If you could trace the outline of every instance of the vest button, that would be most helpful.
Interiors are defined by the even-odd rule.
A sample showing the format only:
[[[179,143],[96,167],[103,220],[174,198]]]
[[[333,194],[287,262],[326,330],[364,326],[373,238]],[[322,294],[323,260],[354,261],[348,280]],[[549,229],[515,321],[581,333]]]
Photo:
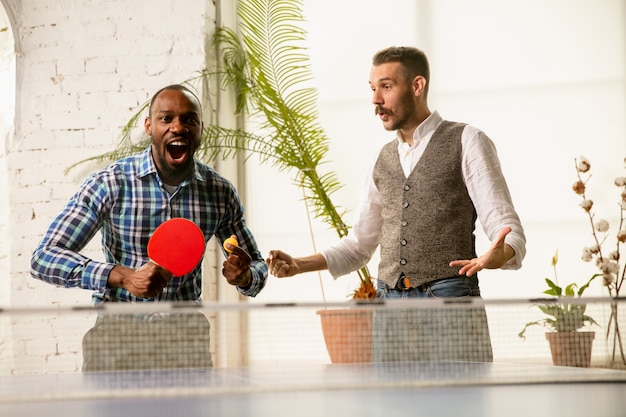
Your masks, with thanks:
[[[409,205],[409,203],[405,201],[402,205],[403,205],[403,208],[407,208]]]
[[[408,224],[409,223],[405,220],[403,220],[402,222],[401,220],[401,225],[402,227],[406,227]]]
[[[401,242],[400,242],[402,246],[406,246],[407,245],[407,241],[404,239],[402,239]]]
[[[410,186],[407,184],[404,185],[404,190],[407,191],[411,190],[410,189]]]
[[[406,259],[401,259],[400,262],[401,265],[406,265],[407,263]]]

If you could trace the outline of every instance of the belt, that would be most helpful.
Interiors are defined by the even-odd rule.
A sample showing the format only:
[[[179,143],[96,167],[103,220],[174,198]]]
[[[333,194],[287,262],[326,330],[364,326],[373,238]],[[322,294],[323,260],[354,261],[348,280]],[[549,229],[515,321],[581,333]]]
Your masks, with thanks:
[[[420,285],[418,286],[412,286],[410,282],[409,278],[402,274],[396,283],[395,287],[390,287],[385,284],[385,286],[390,289],[400,291],[408,291],[417,289],[421,291],[425,291],[432,284],[439,281],[456,278],[462,278],[467,279],[467,277],[461,276],[455,276],[443,278],[436,279]]]

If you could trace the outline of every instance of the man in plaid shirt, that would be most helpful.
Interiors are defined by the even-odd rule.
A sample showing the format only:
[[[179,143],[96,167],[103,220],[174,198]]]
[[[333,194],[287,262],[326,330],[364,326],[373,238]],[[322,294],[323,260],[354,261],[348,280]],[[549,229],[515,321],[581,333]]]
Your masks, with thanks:
[[[93,290],[93,300],[96,305],[106,301],[166,301],[201,300],[201,269],[199,265],[189,274],[177,277],[149,260],[147,246],[150,236],[159,225],[170,218],[183,217],[196,223],[204,233],[206,243],[214,236],[221,241],[235,234],[240,244],[224,262],[222,272],[228,283],[235,286],[242,295],[255,296],[263,289],[267,278],[267,266],[245,221],[243,205],[234,186],[210,167],[193,158],[200,144],[203,129],[201,103],[189,89],[181,85],[170,85],[160,90],[153,96],[145,123],[145,133],[152,138],[151,145],[141,153],[117,161],[87,179],[51,224],[32,256],[30,273],[33,277],[55,285]],[[100,263],[79,253],[99,230],[101,234],[105,261]]]

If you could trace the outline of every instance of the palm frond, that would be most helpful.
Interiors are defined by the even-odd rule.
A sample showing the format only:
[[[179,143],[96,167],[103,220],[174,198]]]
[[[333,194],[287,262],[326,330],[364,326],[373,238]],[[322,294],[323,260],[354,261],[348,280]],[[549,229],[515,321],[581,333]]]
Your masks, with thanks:
[[[219,87],[235,93],[235,115],[255,121],[255,133],[239,129],[231,129],[211,123],[205,126],[202,143],[196,156],[206,162],[233,157],[243,151],[247,159],[252,155],[257,155],[263,163],[270,163],[279,170],[294,171],[294,183],[303,188],[305,197],[311,205],[314,214],[342,237],[348,233],[348,226],[343,222],[344,211],[332,203],[331,195],[342,187],[334,172],[324,172],[320,169],[326,162],[329,141],[318,119],[317,102],[317,91],[308,84],[313,80],[308,54],[304,45],[306,33],[302,26],[304,19],[302,12],[303,0],[239,0],[236,5],[240,31],[219,27],[212,40],[218,51],[220,58],[215,71],[206,70],[182,83],[190,83],[217,77]],[[120,156],[133,153],[148,145],[144,142],[133,143],[130,134],[148,104],[147,102],[131,119],[122,131],[120,143],[115,151],[89,159],[116,159]],[[372,284],[369,272],[365,266],[359,272],[362,283]]]
[[[265,137],[254,134],[241,129],[231,129],[225,128],[215,125],[209,125],[204,129],[203,140],[197,152],[199,158],[206,161],[213,161],[219,159],[225,159],[234,158],[237,154],[242,153],[246,154],[246,160],[253,155],[258,156],[263,163],[270,163],[280,169],[287,169],[291,167],[285,165],[278,157],[274,151],[273,144]]]

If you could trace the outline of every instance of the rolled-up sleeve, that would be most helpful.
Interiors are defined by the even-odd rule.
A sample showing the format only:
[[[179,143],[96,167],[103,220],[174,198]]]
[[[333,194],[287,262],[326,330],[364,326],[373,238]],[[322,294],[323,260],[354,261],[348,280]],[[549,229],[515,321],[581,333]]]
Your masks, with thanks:
[[[490,241],[494,240],[502,229],[510,226],[511,232],[505,237],[505,242],[513,248],[515,255],[500,269],[519,269],[526,254],[526,236],[519,217],[516,211],[506,182],[501,167],[495,146],[491,140],[481,131],[471,126],[466,126],[463,132],[463,172],[467,189],[476,209],[478,217],[485,234]]]

